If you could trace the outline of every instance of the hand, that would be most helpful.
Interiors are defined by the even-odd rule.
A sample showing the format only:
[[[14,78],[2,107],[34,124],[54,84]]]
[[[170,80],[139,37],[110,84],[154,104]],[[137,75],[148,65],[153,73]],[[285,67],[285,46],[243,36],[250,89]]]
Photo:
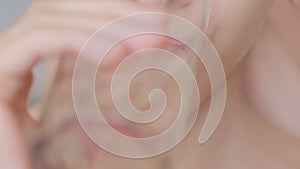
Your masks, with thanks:
[[[25,168],[30,168],[30,163],[28,158],[28,150],[20,121],[27,111],[26,103],[32,79],[31,71],[36,62],[43,57],[50,57],[70,55],[76,56],[83,45],[90,36],[93,33],[100,27],[112,20],[124,15],[136,12],[145,11],[152,11],[154,10],[139,6],[134,3],[124,1],[120,2],[108,1],[55,1],[46,0],[44,1],[35,1],[30,7],[23,17],[9,29],[1,34],[0,47],[0,78],[1,82],[0,86],[1,90],[0,97],[0,124],[3,125],[0,137],[3,142],[0,146],[1,150],[0,157],[0,167],[16,169]],[[208,33],[214,44],[220,53],[225,66],[226,72],[230,72],[243,57],[251,45],[251,41],[254,35],[263,19],[270,4],[271,0],[265,1],[260,1],[256,0],[236,2],[235,0],[229,1],[214,0],[211,22]],[[255,13],[251,10],[246,9],[255,9]],[[135,45],[128,45],[134,48]],[[155,43],[161,43],[156,40]]]
[[[22,18],[7,30],[1,34],[0,47],[0,86],[1,90],[0,97],[0,115],[1,133],[0,137],[1,141],[0,148],[0,168],[23,169],[31,168],[27,143],[22,128],[22,122],[26,118],[28,118],[26,105],[29,91],[32,81],[32,76],[31,71],[37,61],[44,57],[77,56],[81,48],[88,38],[100,27],[112,20],[128,14],[144,11],[149,11],[150,9],[142,7],[130,2],[124,1],[58,1],[47,0],[43,1],[34,1]],[[149,22],[146,20],[140,22]]]

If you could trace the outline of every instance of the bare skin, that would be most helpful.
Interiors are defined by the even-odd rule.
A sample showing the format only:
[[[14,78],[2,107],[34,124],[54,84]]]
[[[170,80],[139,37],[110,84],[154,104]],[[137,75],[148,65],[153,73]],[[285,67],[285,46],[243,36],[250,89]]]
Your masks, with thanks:
[[[217,131],[207,144],[199,145],[196,141],[199,130],[205,118],[205,112],[200,118],[193,134],[174,151],[175,163],[173,167],[178,169],[187,167],[192,168],[202,167],[215,169],[220,168],[260,168],[297,168],[300,164],[298,159],[300,152],[300,148],[299,129],[297,120],[299,115],[299,105],[293,103],[298,101],[299,83],[299,49],[295,49],[295,45],[299,43],[299,22],[296,16],[299,16],[299,12],[287,1],[276,1],[272,7],[269,15],[256,40],[255,44],[246,57],[234,72],[228,81],[228,93],[226,110],[222,122]],[[208,105],[203,104],[204,113]],[[185,159],[177,154],[185,154]],[[191,155],[186,157],[187,153]]]
[[[180,146],[168,154],[174,162],[172,166],[185,167],[188,163],[198,167],[205,166],[212,169],[221,167],[238,168],[249,166],[259,168],[295,168],[297,161],[290,157],[297,157],[298,152],[293,150],[299,147],[297,139],[265,121],[259,116],[251,114],[254,110],[248,103],[244,96],[244,78],[243,74],[245,62],[239,62],[244,58],[251,47],[255,42],[255,38],[273,1],[258,1],[254,0],[237,2],[235,0],[229,1],[214,0],[211,23],[207,33],[221,55],[227,74],[234,73],[228,78],[229,88],[228,103],[223,121],[217,132],[208,144],[202,146],[196,145],[195,133],[191,135],[194,144],[188,144],[188,146]],[[102,25],[113,19],[117,18],[123,15],[141,11],[153,11],[149,9],[130,2],[90,1],[77,1],[73,2],[63,1],[35,2],[22,19],[1,35],[1,44],[0,48],[1,58],[0,78],[2,82],[0,88],[4,91],[0,93],[1,124],[5,130],[0,137],[4,140],[1,145],[0,168],[22,169],[32,168],[29,156],[30,152],[22,128],[22,122],[27,116],[26,100],[31,82],[31,70],[37,60],[44,56],[50,56],[77,55],[79,50],[89,35]],[[118,167],[118,164],[129,164],[122,166],[131,168],[135,165],[144,165],[150,161],[147,160],[133,163],[129,160],[117,158],[98,149],[96,159],[100,157],[108,159],[102,163],[97,160],[89,165],[96,168],[101,167],[105,168]],[[166,155],[150,160],[153,168],[159,168]],[[284,155],[272,156],[284,148],[288,141],[291,151]],[[183,151],[192,158],[181,158],[177,151]],[[274,164],[261,160],[268,155],[270,160],[274,160]],[[191,148],[190,152],[186,152],[191,145],[199,146],[199,149]],[[154,46],[161,44],[161,39],[155,39]],[[106,10],[115,5],[116,11]],[[204,118],[202,114],[199,120],[198,127]],[[72,114],[72,107],[64,109]],[[246,151],[251,153],[247,156],[242,156]],[[235,156],[241,158],[237,164]],[[95,148],[91,143],[87,143],[89,147]],[[191,1],[189,8],[195,7]],[[194,18],[190,18],[186,15],[187,19],[194,21]],[[82,16],[74,20],[73,16]],[[204,85],[203,89],[208,89],[208,85]],[[49,10],[46,14],[42,9]],[[53,103],[52,111],[56,109]],[[233,156],[227,155],[229,151]],[[259,151],[264,147],[265,151]],[[109,164],[107,160],[113,160]],[[118,11],[117,7],[123,9]],[[77,29],[73,29],[75,24]],[[253,150],[253,146],[258,148]],[[192,161],[182,161],[188,159]],[[188,142],[184,141],[182,145]],[[202,163],[199,159],[203,159]]]

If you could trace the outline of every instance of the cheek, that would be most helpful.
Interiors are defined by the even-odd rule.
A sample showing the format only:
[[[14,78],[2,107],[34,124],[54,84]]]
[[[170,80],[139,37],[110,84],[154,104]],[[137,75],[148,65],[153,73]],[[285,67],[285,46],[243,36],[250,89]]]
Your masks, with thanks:
[[[205,1],[207,0],[170,0],[165,4],[163,5],[164,10],[173,15],[175,15],[183,18],[192,23],[199,28],[203,26],[202,23],[203,19],[208,19],[207,12],[205,16],[205,11],[207,11],[207,7]],[[129,52],[132,52],[144,49],[151,48],[156,48],[163,47],[163,45],[167,42],[167,38],[161,37],[163,36],[146,35],[142,35],[142,36],[133,37],[127,40],[126,41],[126,48],[129,49]],[[152,4],[151,6],[162,6],[161,2],[154,5]],[[166,20],[166,24],[163,24],[163,27],[168,26],[168,22]],[[147,2],[141,2],[145,4]]]
[[[182,4],[177,3],[171,4],[167,7],[171,14],[173,14],[184,18],[191,22],[198,27],[200,27],[202,23],[202,18],[205,17],[204,14],[207,7],[205,3],[205,0],[189,0],[189,2],[185,2],[185,4],[182,3]]]

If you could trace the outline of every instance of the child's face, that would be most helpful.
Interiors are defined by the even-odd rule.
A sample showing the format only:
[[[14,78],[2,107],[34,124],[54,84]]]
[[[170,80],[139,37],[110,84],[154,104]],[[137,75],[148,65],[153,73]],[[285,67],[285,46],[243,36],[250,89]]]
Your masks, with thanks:
[[[165,93],[167,102],[165,113],[156,121],[148,125],[139,125],[130,122],[121,117],[114,106],[114,102],[111,97],[111,79],[117,68],[122,61],[122,56],[120,59],[112,63],[104,59],[102,63],[102,69],[100,65],[97,74],[97,81],[96,88],[98,104],[109,121],[118,123],[120,122],[129,128],[134,128],[135,132],[128,132],[128,135],[142,137],[152,136],[162,132],[171,126],[176,118],[180,109],[180,90],[178,85],[174,79],[165,73],[157,70],[147,71],[144,72],[135,77],[130,85],[129,96],[134,107],[143,112],[150,108],[149,99],[149,95],[152,90],[159,88]],[[205,0],[169,0],[167,1],[151,0],[141,1],[142,5],[145,5],[159,8],[170,13],[184,18],[191,22],[199,28],[201,23],[203,9]],[[182,57],[195,73],[203,70],[203,66],[201,63],[195,62],[196,55],[185,46],[179,43],[171,43],[176,40],[167,39],[164,45],[160,48],[170,51],[179,56]],[[127,92],[117,94],[127,100]],[[170,63],[170,67],[173,66],[175,70],[177,62]],[[123,77],[127,77],[127,72],[122,72]],[[119,49],[113,49],[109,52],[114,54],[114,51]],[[124,119],[122,120],[114,120],[117,118]],[[178,72],[183,76],[185,76],[182,72]],[[108,78],[110,80],[102,80]],[[189,81],[185,84],[189,85]],[[110,58],[108,54],[107,58]]]
[[[72,98],[72,93],[70,85],[72,79],[67,77],[72,75],[69,72],[73,70],[73,66],[74,62],[69,62],[68,60],[63,63],[64,67],[60,72],[57,83],[53,90],[47,114],[47,119],[41,133],[47,133],[50,129],[52,134],[50,141],[40,144],[46,146],[43,148],[38,148],[38,155],[41,155],[45,162],[41,165],[49,165],[58,168],[62,166],[66,168],[93,168],[108,168],[112,169],[117,168],[151,168],[156,169],[163,168],[167,168],[168,162],[167,158],[168,154],[153,158],[142,160],[134,160],[124,159],[111,154],[101,149],[89,140],[80,127],[75,116],[72,100],[67,98]],[[132,84],[133,93],[131,97],[134,106],[141,110],[147,109],[149,105],[148,100],[149,91],[158,86],[161,87],[167,96],[169,106],[166,109],[166,116],[162,116],[162,118],[152,125],[140,126],[128,123],[124,123],[126,127],[118,126],[115,129],[132,136],[139,135],[136,137],[146,137],[160,133],[165,130],[174,122],[177,113],[173,113],[178,111],[180,103],[180,96],[178,87],[172,78],[160,72],[155,71],[147,73],[149,75],[138,77]],[[201,22],[201,15],[204,4],[204,0],[149,0],[138,2],[145,5],[150,5],[164,10],[172,14],[180,16],[188,20],[198,26]],[[98,71],[96,82],[96,91],[98,91],[97,97],[99,106],[103,106],[103,110],[107,112],[106,114],[109,119],[119,118],[115,109],[111,97],[107,98],[106,92],[110,90],[109,85],[109,80],[104,80],[107,76],[111,76],[114,71]],[[166,48],[185,55],[192,55],[191,51],[184,49],[175,49],[183,46],[166,45]],[[82,106],[85,106],[84,91],[84,76],[82,82]],[[141,85],[141,82],[146,81],[145,76],[147,79],[152,78],[152,82],[159,82],[153,85],[150,83]],[[136,131],[128,133],[128,129],[133,129]],[[43,142],[43,140],[38,141]]]

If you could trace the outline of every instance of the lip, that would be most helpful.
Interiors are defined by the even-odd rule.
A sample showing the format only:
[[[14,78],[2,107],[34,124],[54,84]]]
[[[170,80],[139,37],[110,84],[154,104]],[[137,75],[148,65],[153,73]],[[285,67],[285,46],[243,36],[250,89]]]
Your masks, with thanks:
[[[180,49],[184,49],[186,46],[185,44],[175,39],[172,38],[167,41],[167,45],[166,45],[167,47],[166,48],[171,50],[172,51],[176,51]]]

